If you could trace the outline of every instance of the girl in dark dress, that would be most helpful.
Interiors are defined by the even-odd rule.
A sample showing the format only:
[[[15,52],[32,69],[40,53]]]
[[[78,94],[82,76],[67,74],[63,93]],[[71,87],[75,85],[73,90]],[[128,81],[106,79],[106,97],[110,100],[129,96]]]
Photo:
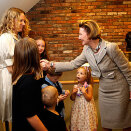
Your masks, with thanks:
[[[41,88],[39,84],[39,80],[38,80],[41,76],[41,72],[39,55],[37,46],[36,41],[30,38],[26,37],[27,38],[22,39],[16,44],[14,52],[14,57],[13,72],[12,76],[13,86],[13,92],[12,117],[12,131],[33,131],[37,130],[42,131],[47,131],[47,130],[39,118],[38,115],[40,111],[42,105],[41,98]]]

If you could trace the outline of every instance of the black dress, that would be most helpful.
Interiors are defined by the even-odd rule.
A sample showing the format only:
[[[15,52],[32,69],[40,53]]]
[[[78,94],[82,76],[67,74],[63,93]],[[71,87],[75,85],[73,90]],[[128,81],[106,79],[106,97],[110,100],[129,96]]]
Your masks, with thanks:
[[[66,125],[64,120],[63,117],[62,117],[59,115],[57,115],[53,113],[46,109],[42,109],[44,110],[41,112],[39,117],[45,126],[48,130],[49,131],[66,131]]]
[[[38,115],[40,111],[41,108],[42,110],[41,93],[41,88],[39,82],[40,81],[35,80],[33,76],[34,75],[23,75],[13,87],[13,96],[12,113],[12,131],[34,131],[34,130],[28,122],[26,118],[31,117],[35,115]]]

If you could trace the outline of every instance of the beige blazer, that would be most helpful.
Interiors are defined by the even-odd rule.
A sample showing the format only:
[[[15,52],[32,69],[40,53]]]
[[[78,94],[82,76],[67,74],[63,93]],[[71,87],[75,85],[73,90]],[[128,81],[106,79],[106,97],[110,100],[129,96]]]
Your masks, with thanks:
[[[86,45],[83,47],[83,51],[82,52],[78,57],[73,60],[69,62],[55,62],[56,72],[61,72],[66,71],[73,70],[79,67],[85,63],[88,62],[92,70],[92,75],[93,77],[97,77],[101,79],[101,77],[108,78],[115,78],[115,75],[119,76],[121,73],[123,76],[128,81],[126,82],[130,85],[129,86],[131,92],[131,65],[128,60],[125,56],[123,52],[119,48],[117,44],[109,42],[102,40],[101,47],[99,51],[98,57],[97,58],[97,62],[94,56],[94,54],[90,47]]]

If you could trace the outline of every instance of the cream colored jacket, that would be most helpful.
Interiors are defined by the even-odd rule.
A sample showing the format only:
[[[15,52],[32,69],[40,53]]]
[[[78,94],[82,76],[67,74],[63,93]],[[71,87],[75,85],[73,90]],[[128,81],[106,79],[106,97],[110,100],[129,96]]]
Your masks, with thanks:
[[[101,47],[99,51],[99,55],[97,61],[97,63],[95,59],[94,54],[89,46],[85,45],[81,54],[75,59],[69,62],[55,62],[56,72],[61,72],[66,71],[73,70],[79,67],[85,63],[88,62],[92,70],[92,75],[93,77],[97,77],[101,79],[102,77],[105,78],[114,79],[117,74],[118,78],[121,73],[126,80],[129,85],[130,92],[131,90],[131,65],[128,60],[125,56],[123,52],[121,51],[117,45],[117,44],[109,42],[102,40]]]

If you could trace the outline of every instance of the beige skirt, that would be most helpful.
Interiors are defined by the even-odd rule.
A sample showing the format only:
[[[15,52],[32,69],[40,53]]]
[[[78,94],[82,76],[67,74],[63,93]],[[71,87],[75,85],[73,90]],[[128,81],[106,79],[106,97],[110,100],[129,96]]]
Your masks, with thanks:
[[[101,120],[102,127],[107,128],[113,129],[117,129],[131,127],[131,102],[129,99],[129,86],[125,78],[124,77],[120,79],[108,79],[104,78],[100,79],[99,94],[99,104]]]

